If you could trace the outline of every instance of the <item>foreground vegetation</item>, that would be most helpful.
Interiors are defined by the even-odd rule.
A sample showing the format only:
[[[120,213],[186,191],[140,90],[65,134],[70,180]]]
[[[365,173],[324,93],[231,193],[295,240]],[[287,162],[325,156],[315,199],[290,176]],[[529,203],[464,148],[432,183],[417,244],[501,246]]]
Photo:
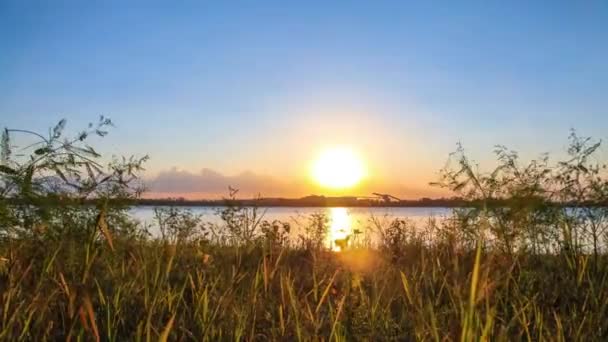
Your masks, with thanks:
[[[566,161],[550,164],[548,157],[520,166],[516,154],[503,148],[497,148],[499,166],[491,172],[479,173],[460,148],[452,157],[456,164],[445,168],[438,183],[480,206],[455,210],[450,218],[417,226],[401,218],[385,224],[371,218],[368,232],[374,239],[353,238],[349,247],[338,253],[326,249],[327,218],[320,214],[312,215],[301,228],[277,221],[267,221],[256,208],[228,206],[220,212],[223,224],[209,225],[191,212],[170,208],[156,210],[157,235],[128,216],[128,201],[141,193],[137,177],[145,158],[115,159],[106,166],[99,165],[97,152],[85,144],[90,134],[104,135],[110,120],[103,119],[72,139],[63,139],[63,122],[32,146],[25,157],[16,156],[10,137],[24,131],[7,131],[3,134],[0,203],[0,340],[291,340],[606,340],[608,336],[608,261],[606,257],[607,209],[603,206],[608,188],[603,166],[594,162],[599,143],[572,135]],[[86,198],[96,205],[75,205]]]

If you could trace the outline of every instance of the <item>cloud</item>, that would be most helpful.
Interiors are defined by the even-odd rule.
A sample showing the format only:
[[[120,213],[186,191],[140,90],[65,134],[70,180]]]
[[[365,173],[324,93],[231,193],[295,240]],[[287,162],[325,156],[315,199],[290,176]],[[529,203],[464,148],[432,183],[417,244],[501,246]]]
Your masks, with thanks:
[[[292,195],[296,192],[293,186],[280,181],[270,176],[260,175],[247,171],[231,176],[224,175],[216,171],[206,168],[197,173],[173,168],[169,170],[160,172],[157,176],[146,181],[148,190],[147,197],[165,197],[169,196],[174,197],[179,196],[187,198],[214,198],[228,195],[228,186],[239,189],[239,195],[250,197],[260,194],[266,197],[273,196],[285,196]]]

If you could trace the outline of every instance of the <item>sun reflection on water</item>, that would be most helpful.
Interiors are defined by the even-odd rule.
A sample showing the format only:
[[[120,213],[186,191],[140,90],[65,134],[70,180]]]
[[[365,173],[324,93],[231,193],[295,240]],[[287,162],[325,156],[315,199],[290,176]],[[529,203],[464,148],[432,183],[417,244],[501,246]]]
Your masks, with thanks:
[[[329,230],[327,236],[328,241],[327,242],[330,249],[334,251],[340,251],[350,244],[350,239],[352,235],[352,227],[351,218],[346,208],[330,208],[330,215]]]

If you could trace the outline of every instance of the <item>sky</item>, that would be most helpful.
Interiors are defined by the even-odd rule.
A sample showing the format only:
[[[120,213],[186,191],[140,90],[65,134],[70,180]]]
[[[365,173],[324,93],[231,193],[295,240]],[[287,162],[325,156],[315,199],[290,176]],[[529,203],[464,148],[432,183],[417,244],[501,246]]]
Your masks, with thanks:
[[[107,155],[150,155],[145,177],[153,196],[211,197],[226,194],[227,184],[244,189],[242,193],[292,197],[328,193],[309,180],[309,165],[326,146],[348,146],[362,156],[369,170],[365,181],[347,192],[361,196],[378,190],[406,198],[443,196],[445,192],[429,186],[459,141],[480,164],[491,162],[493,145],[503,144],[530,158],[544,152],[561,153],[566,145],[569,129],[574,128],[583,135],[604,139],[608,138],[608,2],[576,1],[519,2],[515,1],[410,2],[402,1],[324,1],[108,2],[46,2],[0,1],[0,126],[29,129],[44,132],[62,118],[68,119],[68,128],[76,132],[102,114],[112,119],[116,127],[96,146]]]

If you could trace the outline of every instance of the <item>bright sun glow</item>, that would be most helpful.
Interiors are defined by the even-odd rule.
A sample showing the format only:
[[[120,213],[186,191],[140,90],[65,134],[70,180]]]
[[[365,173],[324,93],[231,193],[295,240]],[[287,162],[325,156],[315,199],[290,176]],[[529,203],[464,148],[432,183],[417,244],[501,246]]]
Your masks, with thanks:
[[[357,184],[365,175],[365,169],[363,163],[357,154],[351,150],[346,148],[332,148],[323,151],[313,165],[312,170],[312,176],[322,186],[335,189],[349,188]]]

